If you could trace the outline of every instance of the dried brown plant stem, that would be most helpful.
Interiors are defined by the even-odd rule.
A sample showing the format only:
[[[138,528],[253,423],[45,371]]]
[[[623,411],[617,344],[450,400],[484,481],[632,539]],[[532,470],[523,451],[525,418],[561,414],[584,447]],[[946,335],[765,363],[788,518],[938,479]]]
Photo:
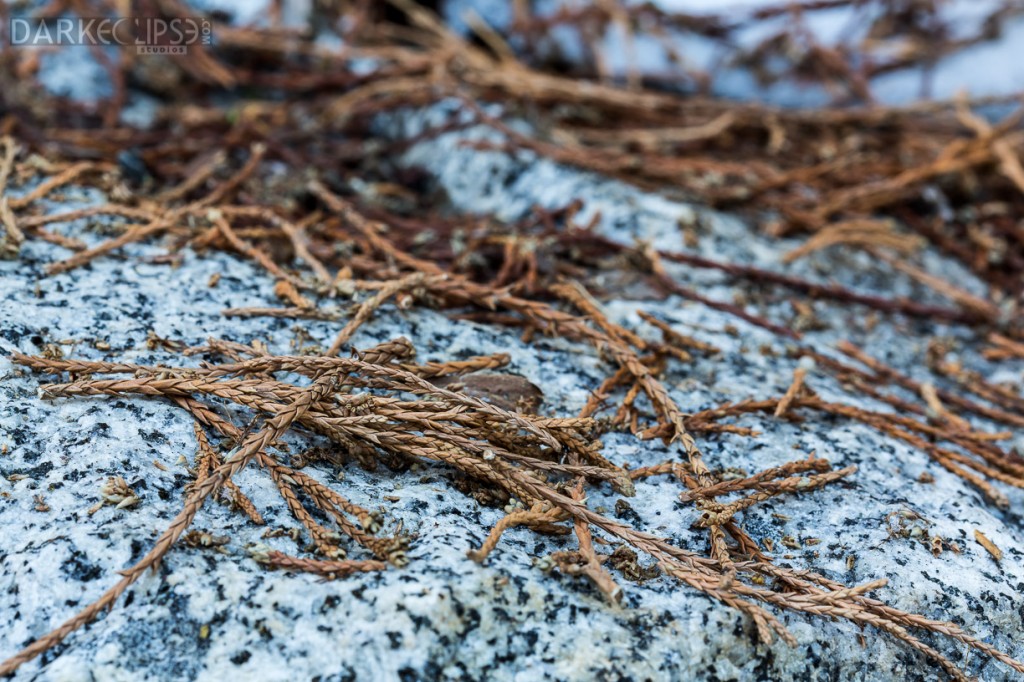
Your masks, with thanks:
[[[967,127],[973,130],[980,140],[989,143],[994,154],[999,160],[1000,171],[1008,179],[1015,184],[1020,191],[1024,193],[1024,167],[1022,167],[1020,158],[1011,148],[1000,132],[995,130],[986,120],[972,113],[969,108],[966,98],[961,96],[956,99],[956,116]]]
[[[1000,311],[994,304],[953,285],[944,278],[928,273],[922,269],[902,260],[897,259],[872,247],[867,249],[872,255],[887,263],[897,270],[909,276],[953,301],[982,319],[994,322],[1000,320]]]
[[[674,330],[671,326],[652,315],[644,311],[638,310],[637,313],[640,318],[659,329],[664,336],[666,343],[675,345],[681,349],[686,349],[695,350],[707,354],[715,354],[721,352],[718,348],[711,344],[703,342]]]
[[[810,458],[803,460],[797,460],[778,467],[774,467],[764,470],[746,478],[723,481],[706,488],[694,488],[679,494],[683,501],[705,497],[714,497],[742,490],[759,489],[763,486],[772,487],[775,483],[774,479],[790,477],[796,474],[808,471],[815,471],[821,473],[828,471],[831,467],[827,460],[819,458]],[[672,467],[670,471],[653,470],[659,473],[673,473],[682,478],[679,471]],[[646,471],[636,470],[630,474],[643,475],[649,475]]]
[[[385,365],[390,363],[413,358],[416,354],[416,350],[412,343],[406,337],[403,336],[377,344],[369,349],[357,350],[355,354],[358,359],[371,364]]]
[[[302,226],[296,225],[289,221],[282,219],[271,213],[270,222],[280,227],[288,237],[298,257],[307,263],[324,286],[329,285],[334,279],[323,263],[310,251]]]
[[[782,417],[786,412],[803,387],[807,372],[806,368],[802,367],[797,367],[794,371],[793,381],[778,404],[774,412],[776,418]]]
[[[87,263],[95,258],[130,244],[167,230],[171,228],[172,224],[164,220],[160,219],[144,225],[131,225],[121,235],[78,253],[65,260],[53,263],[47,266],[46,271],[49,276],[69,271]]]
[[[964,469],[960,464],[965,465],[995,479],[1020,487],[1024,487],[1024,478],[1018,472],[1018,464],[986,450],[977,449],[974,451],[993,465],[987,466],[954,451],[936,446],[908,429],[927,434],[936,432],[929,426],[908,418],[865,410],[849,405],[825,402],[818,399],[798,399],[793,402],[793,407],[805,407],[856,420],[902,440],[930,455],[936,462],[974,486],[997,507],[1006,508],[1009,504],[1008,498],[982,478]],[[778,403],[775,399],[763,401],[749,401],[726,406],[715,411],[721,414],[737,414],[756,411],[773,412]],[[944,434],[949,438],[955,438],[956,434]]]
[[[20,147],[14,139],[7,134],[0,138],[0,143],[3,147],[3,153],[0,157],[0,196],[4,196],[6,192],[8,179],[14,167],[14,163],[17,156],[20,151]]]
[[[199,423],[195,421],[194,429],[200,453],[196,463],[196,485],[201,484],[222,462],[217,454],[210,445],[205,433]],[[224,482],[224,486],[231,494],[231,503],[245,514],[255,525],[265,525],[265,521],[250,499],[245,495],[234,481],[227,478]]]
[[[935,418],[946,424],[953,429],[968,432],[971,430],[970,423],[948,410],[943,404],[937,394],[935,386],[930,382],[924,382],[921,387],[921,397],[925,402]]]
[[[564,526],[556,523],[565,519],[565,514],[557,507],[536,504],[529,510],[515,511],[504,516],[495,525],[479,548],[466,552],[469,558],[478,563],[483,563],[489,555],[497,546],[503,533],[507,530],[519,526],[526,526],[543,532],[559,534],[566,534],[570,531]]]
[[[922,384],[898,371],[873,358],[849,342],[841,342],[835,347],[842,352],[868,367],[881,377],[891,381],[919,395],[922,390]],[[977,415],[1018,427],[1024,427],[1024,416],[1010,412],[980,404],[953,393],[940,389],[936,389],[936,395],[947,404],[952,405]]]
[[[329,356],[337,355],[344,344],[348,342],[361,325],[371,318],[373,312],[389,299],[397,294],[411,290],[424,285],[426,278],[422,273],[415,273],[391,282],[361,304],[353,317],[339,332],[326,353]]]
[[[704,268],[715,269],[733,277],[741,277],[751,281],[779,285],[805,294],[813,298],[821,298],[863,305],[883,312],[896,313],[928,319],[939,319],[965,323],[975,322],[978,318],[967,311],[944,307],[923,304],[903,298],[895,298],[889,299],[867,294],[863,294],[832,284],[820,284],[784,274],[740,264],[715,261],[707,258],[686,253],[659,251],[660,255],[666,260]]]
[[[455,376],[482,370],[502,368],[510,363],[510,356],[505,353],[496,353],[491,355],[470,357],[464,360],[441,362],[429,362],[417,365],[411,364],[401,364],[400,367],[405,370],[427,379],[448,376]]]
[[[294,470],[281,464],[265,453],[259,453],[256,458],[259,466],[273,471],[285,481],[289,480],[293,481],[312,497],[319,507],[331,515],[342,530],[362,544],[367,544],[365,533],[357,530],[341,515],[340,510],[356,517],[363,528],[370,532],[376,532],[378,524],[370,512],[352,503],[322,484],[302,472]],[[216,429],[222,434],[237,441],[243,436],[243,432],[232,424],[217,415],[200,402],[190,398],[173,398],[175,402],[185,408],[203,423]]]
[[[148,209],[120,205],[107,203],[97,206],[91,206],[75,210],[36,216],[30,216],[24,219],[23,223],[27,229],[33,229],[54,223],[70,222],[99,215],[107,215],[121,217],[134,221],[154,222],[160,217],[158,213]]]
[[[162,191],[153,197],[157,201],[168,203],[185,198],[187,195],[207,182],[227,160],[227,155],[224,150],[219,149],[214,151],[199,164],[182,182],[175,186]]]
[[[986,359],[993,360],[1013,359],[1024,358],[1024,344],[1006,337],[1006,336],[994,332],[988,335],[988,341],[992,343],[993,347],[983,350],[982,354]]]
[[[665,270],[660,254],[654,249],[648,246],[640,251],[647,262],[653,277],[658,286],[667,292],[702,304],[712,309],[727,313],[754,325],[768,330],[778,335],[796,340],[800,340],[800,335],[789,328],[781,326],[745,311],[736,305],[710,299],[692,290],[677,283]]]
[[[14,215],[9,206],[7,197],[0,196],[0,227],[2,231],[0,235],[0,258],[16,258],[21,246],[25,239],[25,235],[18,225]]]
[[[266,145],[262,143],[254,143],[251,147],[249,156],[242,168],[227,180],[216,187],[211,193],[199,200],[190,204],[183,209],[188,212],[194,212],[199,209],[213,206],[224,200],[237,190],[247,180],[255,173],[266,152]]]
[[[89,172],[101,172],[111,170],[109,165],[90,162],[83,162],[72,165],[41,183],[31,191],[21,197],[9,198],[10,209],[17,210],[22,209],[33,202],[45,197],[57,188],[70,183]]]
[[[783,263],[790,263],[826,248],[837,245],[851,245],[889,248],[904,254],[912,253],[922,246],[922,239],[915,235],[902,235],[893,231],[893,226],[890,221],[866,219],[852,219],[831,224],[819,230],[799,247],[790,251],[783,256]]]
[[[1008,411],[1024,415],[1024,398],[1012,389],[987,381],[981,373],[967,370],[954,363],[942,362],[932,366],[936,372],[950,378],[958,385],[964,389]]]
[[[323,262],[310,251],[302,226],[294,223],[281,217],[271,209],[259,206],[223,206],[219,208],[225,215],[255,218],[270,224],[284,232],[292,244],[297,256],[307,263],[313,270],[317,277],[324,286],[329,285],[333,279]]]
[[[50,243],[72,251],[83,251],[88,248],[84,242],[76,238],[69,237],[48,231],[43,228],[32,228],[31,234],[42,241]]]
[[[344,559],[344,552],[337,544],[335,539],[330,531],[318,523],[303,506],[292,486],[293,479],[276,467],[270,467],[269,470],[272,478],[293,517],[297,519],[310,535],[317,552],[331,559]]]
[[[594,584],[610,604],[617,605],[622,601],[624,592],[611,575],[603,567],[594,549],[590,524],[580,519],[573,519],[573,529],[578,541],[580,562],[563,562],[562,569],[581,573]],[[585,493],[584,488],[585,478],[579,477],[570,492],[573,499],[579,502],[585,500]],[[569,452],[570,462],[576,464],[578,459],[575,453]]]
[[[648,345],[646,341],[631,331],[608,320],[597,301],[593,297],[579,282],[569,281],[551,287],[551,291],[560,297],[571,302],[599,328],[607,334],[610,339],[642,351],[648,350]]]
[[[327,561],[292,557],[280,552],[272,551],[263,556],[258,557],[259,561],[272,568],[300,571],[320,575],[328,579],[334,579],[351,575],[355,573],[386,570],[388,564],[382,561],[368,560],[355,561],[351,560],[341,561],[337,560]]]
[[[672,440],[679,440],[682,444],[694,471],[703,484],[708,474],[707,468],[692,436],[686,431],[682,412],[668,394],[665,388],[652,374],[631,349],[621,343],[607,337],[596,337],[592,331],[588,336],[593,339],[599,350],[606,350],[621,368],[625,368],[642,388],[658,411],[665,424],[673,428]],[[578,289],[566,286],[552,289],[572,302],[582,301]]]
[[[306,288],[305,284],[300,280],[282,269],[262,250],[247,243],[236,234],[231,225],[218,210],[211,210],[207,216],[221,234],[234,249],[257,263],[271,274],[275,279],[284,280],[299,288]]]
[[[856,471],[855,465],[841,469],[804,477],[796,476],[758,485],[758,489],[755,493],[739,500],[723,505],[711,512],[706,512],[695,522],[698,526],[709,527],[726,523],[737,513],[757,503],[771,498],[780,494],[809,491],[848,476]]]

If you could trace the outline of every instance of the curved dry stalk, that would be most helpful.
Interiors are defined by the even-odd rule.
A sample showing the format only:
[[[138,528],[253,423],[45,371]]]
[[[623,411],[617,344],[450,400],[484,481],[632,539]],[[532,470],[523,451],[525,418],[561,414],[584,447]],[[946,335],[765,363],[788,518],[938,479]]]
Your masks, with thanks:
[[[386,570],[388,564],[384,562],[368,560],[356,561],[351,560],[343,561],[326,561],[296,558],[276,551],[265,552],[253,556],[257,561],[272,568],[277,568],[285,570],[295,570],[320,575],[328,579],[334,579],[351,575],[358,572],[365,572]]]
[[[467,552],[467,556],[476,563],[483,563],[487,557],[498,545],[502,535],[506,530],[520,526],[526,526],[538,531],[553,534],[568,534],[570,529],[557,523],[566,519],[563,512],[556,507],[546,507],[542,504],[536,504],[532,509],[512,512],[504,516],[495,525],[479,548]]]
[[[426,278],[422,273],[416,273],[388,283],[360,305],[352,319],[341,329],[325,354],[331,356],[337,355],[343,345],[348,342],[361,325],[369,320],[375,310],[393,296],[414,289],[423,285]]]

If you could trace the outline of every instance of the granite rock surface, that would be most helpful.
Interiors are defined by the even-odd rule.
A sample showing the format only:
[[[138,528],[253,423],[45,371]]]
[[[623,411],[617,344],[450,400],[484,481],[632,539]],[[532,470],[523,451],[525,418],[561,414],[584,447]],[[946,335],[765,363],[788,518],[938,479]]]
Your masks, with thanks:
[[[270,538],[222,505],[207,504],[194,527],[231,540],[220,550],[176,548],[157,572],[138,582],[113,611],[16,675],[17,680],[316,679],[322,680],[749,679],[934,679],[942,670],[886,635],[839,623],[781,614],[800,646],[758,645],[752,624],[721,604],[663,577],[630,584],[622,608],[609,608],[587,582],[539,570],[535,560],[574,543],[521,530],[510,531],[484,567],[465,558],[503,514],[455,491],[446,468],[427,464],[403,473],[315,465],[307,471],[416,534],[406,567],[328,583],[307,575],[265,571],[249,555],[258,542],[295,554],[293,540]],[[260,270],[227,254],[186,254],[177,267],[149,262],[162,249],[140,244],[66,274],[44,278],[44,264],[68,255],[57,246],[32,241],[17,261],[0,262],[0,633],[0,658],[6,658],[96,598],[144,552],[180,507],[196,447],[189,415],[168,403],[142,398],[98,398],[46,401],[36,395],[42,379],[11,364],[10,352],[181,364],[190,360],[146,346],[149,334],[197,346],[211,336],[266,343],[272,352],[292,352],[304,343],[329,343],[339,323],[303,322],[313,341],[298,336],[290,320],[224,318],[222,308],[273,304],[271,280]],[[954,621],[1018,659],[1024,657],[1023,492],[1002,487],[1012,503],[1008,512],[995,509],[971,486],[930,461],[926,454],[857,423],[810,414],[802,423],[750,415],[739,422],[763,433],[755,440],[724,434],[699,441],[711,467],[755,471],[813,453],[859,471],[838,485],[757,505],[739,520],[754,538],[773,542],[779,564],[817,571],[849,585],[887,577],[876,596],[904,610]],[[740,220],[538,159],[472,151],[459,141],[492,133],[475,128],[418,144],[401,161],[428,171],[456,211],[490,213],[514,220],[536,204],[553,207],[579,197],[604,235],[627,244],[638,238],[678,250],[684,228],[697,231],[699,253],[774,269],[793,244],[764,238]],[[717,346],[721,353],[669,368],[665,384],[683,410],[694,411],[732,400],[777,397],[788,387],[797,361],[787,356],[787,341],[725,314],[677,299],[624,298],[605,302],[608,316],[653,340],[658,335],[636,313],[649,311],[680,331]],[[510,368],[544,389],[543,414],[576,414],[610,369],[590,348],[547,337],[525,345],[515,331],[451,320],[439,311],[385,309],[354,338],[356,348],[405,335],[426,361],[501,351],[512,355]],[[815,304],[819,325],[804,341],[825,352],[845,338],[917,378],[928,379],[923,359],[929,339],[947,336],[959,360],[997,380],[1020,381],[1024,364],[1002,363],[999,374],[979,360],[977,342],[961,328]],[[658,478],[639,483],[627,509],[610,489],[596,489],[589,503],[638,527],[702,552],[707,539],[691,527],[696,512],[678,502],[676,483]],[[856,256],[824,252],[797,265],[796,274],[875,292],[931,300],[931,293]],[[662,445],[619,434],[604,438],[609,459],[638,467],[670,457]],[[292,524],[267,478],[244,470],[237,480],[271,523]],[[927,640],[984,680],[1014,679],[1009,669],[946,641]],[[732,300],[739,286],[711,272],[672,267],[672,276],[714,298]],[[134,508],[90,510],[109,476],[124,476],[141,499]],[[814,371],[807,381],[823,397],[875,409],[889,408],[848,393],[825,373]],[[444,107],[381,122],[395,136],[411,134],[444,118]],[[790,321],[795,313],[784,295],[750,296],[750,308],[774,320]],[[969,289],[980,286],[954,265],[927,251],[921,265]],[[53,228],[93,244],[103,238],[83,221]],[[934,557],[925,539],[935,534],[960,547]],[[979,529],[1003,551],[998,563],[973,539]],[[85,205],[104,199],[94,191],[70,190],[64,198]]]

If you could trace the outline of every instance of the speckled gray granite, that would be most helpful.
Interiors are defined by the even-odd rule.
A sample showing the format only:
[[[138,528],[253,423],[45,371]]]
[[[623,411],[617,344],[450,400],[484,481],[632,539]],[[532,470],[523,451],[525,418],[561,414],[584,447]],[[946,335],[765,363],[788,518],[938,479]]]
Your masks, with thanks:
[[[750,622],[718,603],[666,578],[628,584],[623,608],[609,608],[586,582],[536,569],[530,558],[572,547],[572,541],[511,530],[484,567],[465,558],[502,514],[453,490],[445,467],[429,465],[403,473],[316,465],[309,472],[416,533],[408,567],[331,582],[285,572],[267,572],[249,557],[248,546],[262,542],[295,554],[296,544],[287,538],[265,539],[238,514],[214,503],[203,508],[194,527],[231,538],[223,553],[178,547],[108,615],[16,674],[17,680],[391,680],[934,679],[942,671],[887,636],[842,623],[781,614],[801,645],[758,645]],[[179,267],[147,263],[161,249],[141,244],[62,276],[42,277],[45,263],[68,255],[56,246],[29,242],[18,262],[0,262],[0,532],[0,658],[7,657],[81,608],[113,583],[116,572],[139,558],[180,507],[195,446],[190,418],[178,408],[153,399],[103,398],[43,401],[35,393],[40,380],[9,363],[9,352],[40,353],[55,343],[67,356],[181,363],[179,356],[146,350],[147,333],[198,345],[210,336],[265,341],[273,351],[288,352],[297,338],[288,320],[222,318],[222,308],[274,304],[270,279],[246,263],[224,254],[186,255]],[[974,489],[931,462],[925,454],[856,423],[813,415],[801,424],[753,415],[740,422],[764,433],[756,441],[727,434],[700,439],[710,465],[757,471],[813,452],[839,466],[858,465],[857,474],[822,491],[760,503],[741,517],[742,525],[757,539],[795,538],[800,547],[775,552],[780,564],[817,571],[849,584],[889,578],[876,596],[906,610],[953,621],[1018,658],[1024,657],[1023,492],[1009,488],[1010,511],[994,510]],[[602,216],[599,230],[625,242],[641,236],[669,249],[681,246],[680,224],[696,224],[702,253],[774,268],[791,243],[764,240],[740,221],[528,157],[514,160],[461,147],[453,135],[412,148],[402,162],[428,168],[459,211],[493,211],[512,219],[535,203],[557,205],[577,196]],[[680,330],[721,347],[721,355],[671,367],[665,381],[683,410],[697,410],[732,400],[778,396],[789,386],[795,361],[786,357],[786,344],[767,332],[701,306],[672,300],[610,300],[609,316],[656,339],[635,311],[651,311]],[[553,338],[524,345],[513,331],[449,320],[438,311],[386,309],[354,339],[358,347],[405,334],[425,360],[498,351],[511,353],[511,369],[544,388],[544,413],[572,416],[610,370],[590,349]],[[1024,366],[1005,362],[998,374],[978,360],[976,344],[965,330],[884,317],[872,327],[863,308],[835,312],[816,306],[826,328],[808,333],[807,342],[824,350],[845,337],[921,379],[926,341],[934,335],[950,336],[962,360],[1000,380],[1020,380]],[[671,480],[641,481],[622,519],[702,552],[706,541]],[[861,288],[929,299],[931,294],[854,256],[824,253],[799,265],[796,272]],[[606,453],[615,463],[653,464],[668,457],[661,445],[619,434],[605,437]],[[266,477],[246,470],[236,479],[272,524],[293,525]],[[925,638],[984,680],[1014,679],[1007,669],[947,641]],[[133,508],[104,507],[90,516],[103,480],[123,475],[142,500]],[[957,543],[963,552],[933,556],[926,543],[890,533],[900,520]],[[712,273],[673,268],[672,274],[720,299],[731,299],[737,288]],[[879,409],[886,408],[847,394],[829,377],[815,371],[808,381],[823,397]],[[928,252],[922,264],[968,288],[977,286],[966,273]],[[759,312],[782,321],[794,315],[785,297],[751,298]],[[412,132],[438,116],[437,111],[390,121],[392,133]],[[979,529],[1004,551],[998,565],[972,538]],[[589,502],[613,515],[618,495],[598,488]],[[321,343],[334,337],[336,322],[303,323]],[[78,223],[54,228],[93,243],[101,238]],[[102,200],[96,193],[70,194],[82,204]]]

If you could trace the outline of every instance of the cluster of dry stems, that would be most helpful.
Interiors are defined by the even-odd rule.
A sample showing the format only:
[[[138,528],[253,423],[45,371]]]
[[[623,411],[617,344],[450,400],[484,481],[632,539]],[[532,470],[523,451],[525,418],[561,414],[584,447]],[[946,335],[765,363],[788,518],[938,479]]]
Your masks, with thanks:
[[[184,353],[210,358],[197,367],[152,366],[16,355],[14,361],[41,373],[69,375],[69,382],[42,386],[45,398],[122,395],[156,396],[184,408],[196,422],[197,456],[184,507],[147,554],[96,602],[3,664],[0,674],[10,673],[97,616],[181,540],[206,500],[222,496],[257,525],[264,517],[232,477],[251,463],[268,473],[309,542],[309,557],[258,550],[254,558],[271,567],[335,577],[405,565],[407,536],[382,534],[381,518],[282,459],[276,449],[288,431],[319,434],[369,468],[381,460],[428,461],[453,468],[477,498],[501,502],[509,511],[470,558],[483,562],[509,527],[575,536],[578,548],[550,558],[563,573],[585,576],[611,603],[621,599],[620,581],[650,574],[636,563],[637,552],[653,559],[656,569],[750,616],[763,642],[777,636],[795,643],[770,607],[870,624],[925,653],[958,680],[964,675],[944,654],[918,637],[924,631],[951,637],[1024,672],[1023,665],[950,624],[903,612],[867,595],[884,581],[849,588],[818,574],[779,567],[739,524],[737,514],[774,496],[809,492],[855,473],[813,457],[734,479],[723,478],[705,461],[694,435],[725,432],[755,438],[756,430],[723,420],[758,411],[793,420],[815,412],[858,421],[920,449],[1003,508],[1009,503],[996,484],[1024,487],[1024,459],[998,445],[1011,434],[978,431],[965,414],[1018,428],[1024,425],[1024,398],[936,355],[930,365],[939,384],[917,382],[847,343],[838,349],[858,364],[845,364],[803,342],[800,330],[682,285],[664,263],[720,270],[730,277],[881,312],[974,325],[988,336],[992,361],[1024,358],[1024,335],[1005,313],[1020,302],[1021,228],[1011,220],[1023,206],[1018,113],[993,126],[976,117],[965,104],[898,110],[790,112],[565,77],[519,61],[502,37],[480,24],[480,44],[465,41],[420,7],[395,0],[408,20],[403,26],[374,20],[362,5],[360,41],[339,56],[285,32],[222,27],[222,56],[200,48],[182,60],[177,103],[147,132],[93,119],[70,105],[38,127],[13,114],[2,121],[0,189],[37,180],[30,191],[0,199],[1,252],[12,258],[29,238],[55,243],[71,253],[45,270],[49,276],[70,271],[136,242],[163,237],[172,264],[183,248],[228,250],[253,261],[273,279],[280,307],[229,309],[224,315],[339,320],[339,332],[329,344],[300,356],[270,356],[265,349],[218,338]],[[347,195],[337,168],[380,176],[380,167],[364,168],[366,149],[349,141],[379,112],[453,98],[463,102],[473,125],[489,125],[504,134],[508,151],[526,150],[649,187],[681,189],[710,204],[773,211],[776,234],[811,233],[792,260],[833,246],[860,248],[950,300],[947,307],[873,295],[690,254],[613,244],[574,222],[578,201],[558,211],[540,209],[516,225],[439,215],[399,178],[378,177],[373,186],[390,202],[362,203]],[[578,416],[544,417],[530,401],[475,396],[458,381],[509,363],[504,354],[417,365],[411,342],[401,338],[342,357],[358,329],[391,302],[402,309],[417,305],[456,310],[452,317],[521,327],[524,337],[555,335],[592,346],[613,368]],[[687,414],[659,379],[666,367],[717,350],[649,314],[641,317],[662,335],[653,342],[605,317],[589,276],[607,268],[627,271],[662,296],[676,295],[769,330],[814,362],[798,366],[791,389],[777,399],[739,402]],[[707,550],[682,547],[595,512],[587,503],[587,489],[603,485],[626,497],[650,476],[672,476],[708,534]],[[923,238],[965,262],[991,287],[984,299],[937,280],[908,260]],[[626,470],[605,458],[599,437],[612,428],[672,444],[679,455],[666,462]],[[199,90],[230,83],[298,89],[304,100],[251,100],[228,116],[222,107],[180,104]],[[544,111],[545,138],[524,135],[482,110],[481,100]],[[933,184],[966,207],[980,201],[983,209],[941,226],[913,202]],[[893,413],[822,400],[811,387],[814,372],[830,374],[852,393],[891,405]],[[99,186],[111,199],[107,204],[48,213],[40,208],[68,184]],[[53,229],[71,221],[113,220],[116,235],[92,247]],[[230,51],[278,60],[263,74],[227,62]],[[134,148],[151,177],[133,184],[118,154]],[[117,106],[136,63],[111,64]],[[228,402],[259,416],[248,428],[223,417]],[[286,164],[298,179],[290,184],[265,172],[268,160]],[[377,72],[358,77],[347,66],[353,58],[377,60]],[[315,58],[340,68],[331,78],[304,61]],[[415,141],[377,141],[383,157]],[[520,9],[518,26],[536,39],[539,28]],[[616,546],[608,555],[595,548],[595,532]],[[336,303],[351,295],[360,302],[345,314]],[[423,134],[435,136],[468,124],[454,122]],[[881,210],[900,217],[902,228],[878,216]],[[93,5],[77,0],[67,4],[82,13]],[[990,184],[977,198],[980,173]],[[614,415],[600,417],[614,398]]]

